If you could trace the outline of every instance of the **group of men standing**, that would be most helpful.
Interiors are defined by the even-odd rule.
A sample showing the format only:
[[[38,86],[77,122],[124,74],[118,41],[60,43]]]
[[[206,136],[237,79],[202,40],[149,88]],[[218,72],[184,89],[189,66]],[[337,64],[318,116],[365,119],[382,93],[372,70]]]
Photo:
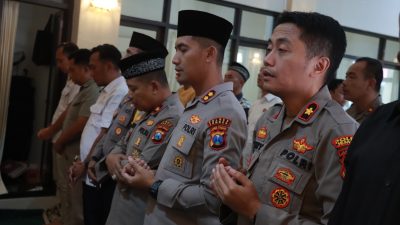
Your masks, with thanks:
[[[259,71],[260,85],[268,102],[276,98],[268,93],[281,97],[282,102],[260,112],[261,118],[251,119],[253,129],[247,131],[247,103],[235,85],[243,86],[250,74],[241,64],[231,63],[225,78],[225,83],[222,74],[224,51],[232,30],[232,24],[223,18],[202,11],[184,10],[179,12],[175,55],[172,60],[175,67],[177,81],[185,87],[192,87],[196,96],[183,107],[179,97],[170,91],[164,69],[168,52],[161,43],[145,35],[134,33],[127,56],[123,58],[114,46],[104,44],[90,50],[80,49],[68,55],[70,63],[69,76],[74,83],[80,85],[79,91],[58,120],[37,135],[45,140],[61,130],[61,135],[54,143],[54,149],[61,159],[56,162],[58,168],[57,185],[60,192],[63,224],[83,224],[90,225],[109,224],[271,224],[327,224],[346,175],[345,158],[358,124],[331,98],[326,84],[333,78],[346,49],[345,33],[339,23],[332,18],[316,13],[285,12],[280,15],[268,44],[264,65]],[[246,144],[248,132],[253,139]],[[61,45],[59,51],[66,51]],[[69,169],[69,182],[66,174]]]

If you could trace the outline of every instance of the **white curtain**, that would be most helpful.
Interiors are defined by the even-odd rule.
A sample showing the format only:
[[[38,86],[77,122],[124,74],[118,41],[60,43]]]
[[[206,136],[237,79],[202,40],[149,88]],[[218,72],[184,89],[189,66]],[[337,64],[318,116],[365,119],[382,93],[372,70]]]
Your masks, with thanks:
[[[0,28],[1,28],[0,35],[0,162],[2,157],[3,153],[7,119],[9,92],[11,80],[13,59],[14,45],[17,27],[19,7],[19,2],[15,1],[5,0],[3,3],[3,9],[0,15],[2,16]],[[0,194],[7,192],[0,177]]]

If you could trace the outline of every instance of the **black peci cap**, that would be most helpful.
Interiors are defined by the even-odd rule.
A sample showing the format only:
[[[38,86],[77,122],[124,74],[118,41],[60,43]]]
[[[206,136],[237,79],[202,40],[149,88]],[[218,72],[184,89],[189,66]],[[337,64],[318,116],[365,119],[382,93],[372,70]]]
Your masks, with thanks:
[[[229,66],[228,70],[233,70],[237,72],[241,75],[245,82],[246,81],[248,80],[250,75],[248,70],[241,64],[236,62],[232,62]]]
[[[151,52],[146,52],[133,55],[126,58],[122,59],[120,63],[120,67],[122,72],[122,76],[123,76],[127,79],[144,75],[144,74],[149,73],[155,71],[164,69],[165,65],[165,59],[166,55],[162,52],[156,51]]]
[[[230,22],[225,19],[215,15],[208,13],[200,11],[190,10],[183,10],[179,11],[178,18],[178,30],[177,37],[184,36],[196,36],[208,38],[214,40],[225,48],[230,36],[233,26]]]
[[[153,38],[144,34],[136,32],[133,32],[129,46],[138,48],[146,52],[155,51],[163,52],[166,56],[168,53],[168,52],[164,45],[164,44]]]

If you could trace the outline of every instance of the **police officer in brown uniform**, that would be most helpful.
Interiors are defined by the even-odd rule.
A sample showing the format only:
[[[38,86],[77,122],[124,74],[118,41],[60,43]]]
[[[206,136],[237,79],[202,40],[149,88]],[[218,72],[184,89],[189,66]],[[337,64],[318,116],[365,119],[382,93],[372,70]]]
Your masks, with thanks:
[[[109,178],[107,166],[105,163],[105,158],[122,137],[126,134],[130,127],[134,127],[136,123],[140,118],[140,113],[136,113],[136,109],[131,101],[132,99],[129,92],[122,101],[114,115],[114,119],[106,134],[93,146],[92,160],[89,164],[89,168],[96,172],[88,172],[92,179],[98,183]],[[149,51],[160,51],[165,52],[162,54],[168,54],[168,52],[162,43],[144,34],[136,32],[133,32],[129,46],[126,52],[126,57],[136,54]]]
[[[127,135],[122,139],[112,151],[110,155],[121,154],[135,158],[143,159],[149,165],[151,169],[157,169],[159,163],[163,155],[172,131],[176,125],[183,110],[183,107],[178,96],[170,91],[164,70],[166,51],[163,53],[155,52],[141,53],[131,56],[121,61],[121,69],[132,94],[132,101],[137,109],[144,112],[143,118],[138,121],[136,126],[128,131]],[[114,171],[110,168],[110,172],[118,181],[118,185],[115,191],[109,216],[106,224],[114,225],[131,224],[143,224],[143,220],[145,212],[148,192],[141,189],[137,189],[128,187],[127,180],[123,177],[119,175],[121,171]]]
[[[135,173],[132,178],[134,185],[150,191],[151,197],[148,204],[144,224],[180,224],[184,225],[197,224],[202,224],[206,225],[219,224],[218,213],[221,202],[212,192],[210,181],[211,170],[215,167],[220,157],[225,157],[235,166],[239,165],[240,153],[245,143],[247,130],[245,113],[233,93],[231,83],[223,83],[221,68],[224,50],[233,26],[224,19],[208,13],[190,10],[179,11],[178,22],[178,37],[175,44],[176,52],[172,60],[175,66],[177,80],[183,84],[190,84],[195,90],[197,97],[187,105],[172,135],[163,158],[155,175],[133,162]]]
[[[271,38],[268,42],[267,54],[264,59],[264,85],[270,92],[280,97],[283,101],[284,105],[275,105],[258,120],[253,135],[253,150],[246,176],[229,166],[218,164],[214,170],[212,182],[215,191],[228,207],[239,214],[237,224],[293,225],[298,224],[326,224],[341,188],[343,176],[345,175],[344,164],[347,149],[358,126],[356,122],[345,113],[339,104],[331,99],[326,83],[332,79],[345,51],[346,41],[344,31],[338,22],[331,18],[317,13],[291,12],[284,12],[278,19]]]

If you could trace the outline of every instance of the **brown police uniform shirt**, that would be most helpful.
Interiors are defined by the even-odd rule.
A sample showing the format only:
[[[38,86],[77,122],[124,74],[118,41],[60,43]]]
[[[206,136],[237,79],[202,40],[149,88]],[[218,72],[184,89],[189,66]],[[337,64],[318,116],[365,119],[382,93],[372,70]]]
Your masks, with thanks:
[[[157,171],[155,179],[163,181],[159,187],[157,199],[149,198],[149,201],[144,224],[180,224],[184,225],[197,224],[211,225],[219,223],[218,212],[221,202],[213,193],[210,186],[210,176],[220,157],[225,157],[233,167],[238,167],[241,151],[245,144],[247,131],[245,114],[241,106],[232,92],[232,83],[222,83],[207,91],[188,104],[173,133],[163,158]]]
[[[96,145],[92,157],[92,159],[97,162],[95,166],[96,174],[97,181],[100,183],[109,177],[107,168],[105,162],[106,157],[123,136],[126,134],[130,127],[134,126],[135,122],[134,117],[136,111],[134,106],[131,101],[131,97],[127,94],[114,114],[113,120],[107,132],[99,141]]]
[[[112,153],[125,153],[126,155],[144,159],[152,169],[157,169],[159,163],[163,155],[171,134],[179,119],[183,111],[183,107],[177,95],[173,94],[167,98],[161,106],[156,108],[153,112],[144,115],[134,128],[130,129],[126,135],[117,145],[112,151]],[[113,225],[142,225],[145,213],[148,191],[125,187],[124,185],[119,183],[114,193],[113,199],[108,219],[106,224]]]
[[[355,105],[353,103],[351,106],[346,112],[352,117],[359,123],[361,124],[366,118],[380,106],[383,104],[380,95],[378,95],[371,103],[366,111],[358,111]]]
[[[285,106],[276,105],[263,115],[257,123],[254,131],[253,154],[249,156],[248,175],[255,186],[262,204],[255,218],[255,224],[281,225],[292,225],[305,224],[309,225],[320,224],[327,224],[328,219],[341,188],[343,178],[345,174],[344,160],[353,136],[358,126],[356,122],[346,114],[339,104],[332,100],[326,85],[316,94],[289,124],[284,125]],[[239,216],[238,224],[252,224],[252,220]]]

